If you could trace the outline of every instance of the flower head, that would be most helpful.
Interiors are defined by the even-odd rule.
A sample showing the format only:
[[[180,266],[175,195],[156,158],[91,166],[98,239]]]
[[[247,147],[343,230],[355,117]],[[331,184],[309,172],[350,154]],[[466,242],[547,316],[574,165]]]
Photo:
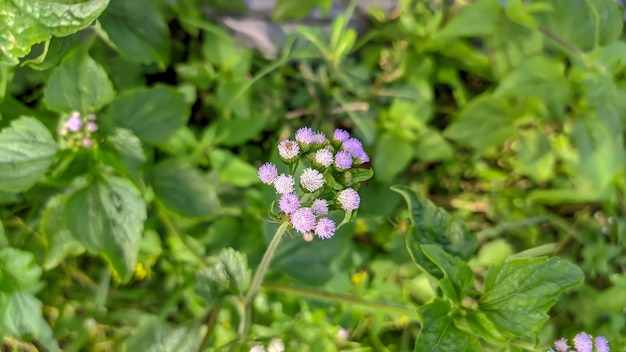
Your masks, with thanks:
[[[312,143],[313,143],[313,141],[314,133],[312,129],[307,127],[303,127],[303,128],[298,129],[295,134],[295,138],[298,143],[302,146],[306,146]]]
[[[608,342],[603,336],[597,336],[595,339],[595,343],[597,352],[610,352],[610,350]]]
[[[82,139],[81,143],[84,148],[91,148],[93,145],[93,140],[90,138],[86,138]]]
[[[562,338],[554,342],[555,347],[557,352],[566,352],[569,350],[569,346],[566,339],[564,338]]]
[[[259,168],[258,172],[258,176],[262,183],[270,185],[273,184],[278,175],[277,173],[277,169],[275,165],[269,162],[266,162]]]
[[[343,142],[349,139],[350,139],[350,134],[346,131],[342,129],[335,129],[333,135],[333,140],[339,142]]]
[[[326,142],[326,136],[321,132],[315,132],[312,140],[313,144],[321,144],[325,142]]]
[[[268,352],[284,352],[285,348],[282,340],[277,338],[273,338],[268,345]]]
[[[320,172],[314,169],[310,168],[306,168],[302,173],[300,177],[300,183],[303,188],[310,192],[314,192],[323,187],[324,183],[323,176]]]
[[[328,204],[326,200],[317,198],[319,199],[315,199],[311,206],[311,209],[314,214],[314,215],[319,216],[327,215],[328,213]]]
[[[340,170],[344,170],[348,169],[352,167],[353,160],[351,155],[348,152],[344,151],[339,151],[335,156],[335,160],[334,164],[337,169]]]
[[[300,201],[298,195],[294,193],[286,193],[281,196],[279,200],[279,206],[280,210],[287,214],[291,214],[295,212],[300,206]]]
[[[321,149],[317,151],[316,151],[314,155],[313,156],[313,162],[319,166],[326,168],[333,164],[333,154],[330,150],[326,149]]]
[[[83,122],[79,114],[80,113],[74,112],[66,122],[65,124],[68,130],[74,132],[76,132],[80,130],[83,125]]]
[[[279,154],[281,158],[285,163],[290,164],[296,161],[298,156],[300,152],[300,148],[298,144],[294,141],[290,140],[285,140],[280,142],[278,146]]]
[[[98,127],[96,123],[92,121],[88,121],[90,122],[87,122],[85,129],[90,132],[94,132],[98,131]]]
[[[310,208],[300,208],[294,212],[291,216],[291,224],[295,230],[303,234],[312,231],[315,227],[316,223],[315,216]]]
[[[249,352],[265,352],[265,349],[263,345],[256,345],[252,347]]]
[[[281,174],[275,178],[273,185],[274,185],[276,192],[276,193],[280,194],[293,193],[294,191],[295,181],[293,177],[289,175]]]
[[[584,332],[581,332],[575,336],[573,340],[575,348],[576,348],[578,352],[592,352],[593,348],[593,346],[592,341],[590,336]]]
[[[341,207],[345,211],[352,211],[358,209],[360,202],[360,198],[358,194],[355,190],[351,188],[347,188],[339,192],[337,196],[337,200]]]
[[[363,148],[361,141],[355,138],[350,138],[343,142],[343,150],[347,151],[353,158],[361,162],[361,163],[365,162],[369,162],[369,157]]]
[[[315,233],[319,238],[323,239],[327,239],[331,238],[334,234],[336,230],[336,226],[333,220],[326,218],[322,218],[320,219],[319,219],[315,227]]]

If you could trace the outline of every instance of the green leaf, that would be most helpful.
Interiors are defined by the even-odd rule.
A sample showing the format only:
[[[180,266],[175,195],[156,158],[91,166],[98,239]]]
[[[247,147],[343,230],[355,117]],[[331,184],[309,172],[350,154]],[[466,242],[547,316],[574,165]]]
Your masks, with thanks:
[[[155,318],[150,320],[135,331],[129,340],[125,350],[130,351],[155,352],[168,352],[172,351],[181,352],[196,352],[200,343],[200,330],[196,324],[187,324],[176,326],[158,320]]]
[[[541,258],[522,258],[509,260],[502,264],[490,268],[486,275],[484,285],[484,293],[479,302],[479,310],[485,314],[505,336],[516,337],[529,334],[540,329],[549,317],[546,313],[555,302],[560,293],[566,289],[577,285],[583,282],[584,276],[581,270],[575,265],[567,261],[557,258],[539,257]]]
[[[43,212],[40,224],[40,231],[46,243],[45,259],[43,264],[44,270],[49,270],[55,267],[64,260],[67,254],[83,252],[84,250],[83,246],[73,238],[64,221],[64,209],[69,195],[62,194],[54,197],[49,200]]]
[[[163,85],[156,85],[149,88],[142,88],[122,93],[112,102],[104,119],[112,121],[119,127],[129,129],[143,141],[154,144],[165,142],[177,129],[185,125],[190,113],[190,107],[186,102],[183,95],[174,89]]]
[[[219,177],[222,182],[242,187],[246,187],[259,182],[257,174],[257,168],[249,164],[232,153],[226,150],[218,149],[214,149],[209,152],[209,157],[214,170],[218,173]]]
[[[216,304],[226,295],[232,294],[241,296],[245,292],[249,285],[251,276],[248,268],[247,259],[245,255],[230,248],[225,248],[219,255],[218,262],[211,266],[196,273],[196,287],[195,291],[199,295],[210,305]]]
[[[41,267],[37,266],[33,253],[31,253],[12,248],[4,248],[0,250],[0,291],[6,293],[11,293],[28,289],[37,283],[42,273]]]
[[[16,192],[27,190],[42,178],[56,157],[57,145],[47,128],[37,119],[30,117],[22,117],[13,121],[10,127],[3,129],[0,133],[0,189],[7,191]]]
[[[417,159],[425,161],[443,161],[452,159],[455,155],[455,153],[449,142],[444,139],[439,130],[427,128],[419,132],[418,139],[414,150],[414,154]]]
[[[435,244],[441,247],[444,251],[453,256],[457,256],[464,260],[468,260],[479,246],[475,235],[471,234],[462,221],[450,215],[443,209],[438,207],[407,186],[396,185],[391,187],[392,190],[402,195],[407,203],[411,215],[410,220],[412,227],[411,231],[407,234],[407,248],[415,263],[430,274],[440,279],[444,277],[443,272],[421,251],[421,245],[428,244]]]
[[[622,11],[614,0],[589,0],[572,2],[571,0],[545,0],[553,7],[554,11],[541,13],[535,15],[541,26],[561,40],[583,50],[587,50],[614,42],[621,36],[623,24]]]
[[[38,70],[47,70],[59,65],[65,57],[68,54],[79,45],[81,44],[81,36],[80,32],[75,34],[63,37],[52,37],[46,44],[46,50],[40,57],[30,60],[23,60],[21,65],[27,65]]]
[[[22,57],[29,53],[32,45],[49,39],[53,36],[65,36],[84,28],[96,19],[108,5],[109,0],[58,0],[54,1],[42,0],[12,0],[0,2],[0,64],[8,64],[13,65],[18,63],[18,58]]]
[[[66,112],[78,111],[83,113],[94,112],[98,110],[113,100],[115,93],[112,82],[109,79],[106,71],[85,52],[81,50],[78,50],[68,56],[50,77],[44,91],[44,100],[47,106],[55,111]]]
[[[247,119],[241,118],[237,118],[226,120],[219,120],[215,122],[216,129],[215,144],[231,147],[241,145],[253,139],[259,135],[265,127],[268,121],[268,119],[262,116],[253,116]]]
[[[483,313],[479,311],[471,311],[471,313],[464,317],[465,322],[471,331],[482,338],[495,344],[501,344],[507,340],[499,333],[496,325]]]
[[[212,215],[219,207],[219,201],[216,193],[207,180],[198,170],[183,162],[173,159],[160,162],[149,174],[149,181],[153,189],[158,200],[168,209],[180,215],[190,217],[202,217]]]
[[[141,184],[141,180],[140,171],[143,165],[147,161],[140,139],[136,136],[130,130],[118,128],[107,138],[107,142],[102,147],[103,152],[109,152],[113,154],[105,157],[104,162],[116,169],[117,171],[126,176],[133,179],[136,184]]]
[[[480,0],[473,4],[464,6],[460,10],[448,24],[439,32],[435,35],[434,40],[440,40],[444,38],[464,37],[468,37],[486,35],[493,33],[496,29],[496,25],[501,13],[501,9],[497,0]]]
[[[428,244],[424,244],[419,247],[424,255],[442,271],[444,278],[440,280],[440,286],[446,296],[455,302],[460,303],[463,298],[465,293],[473,288],[474,280],[474,275],[471,269],[467,263],[457,257],[453,257],[440,248],[438,245]]]
[[[436,297],[434,300],[422,306],[419,310],[421,317],[421,329],[414,350],[416,352],[447,352],[451,351],[468,352],[473,352],[482,350],[477,338],[470,333],[459,329],[449,315],[452,308],[450,302]]]
[[[301,20],[307,16],[313,9],[318,1],[316,0],[303,0],[299,1],[283,0],[278,0],[274,6],[271,17],[273,21],[297,20]]]
[[[3,309],[2,331],[5,334],[16,336],[20,338],[29,336],[34,338],[51,352],[61,351],[57,343],[54,339],[52,330],[43,316],[42,309],[42,303],[30,293],[26,292],[17,292],[10,295],[0,294],[0,305]]]
[[[382,183],[392,182],[394,178],[407,167],[408,163],[412,160],[414,148],[411,145],[411,143],[400,136],[392,132],[385,132],[380,138],[376,145],[376,149],[374,153],[373,163],[373,167],[376,171],[375,178]]]
[[[146,64],[156,63],[163,69],[169,64],[171,52],[169,29],[155,2],[148,0],[135,0],[131,1],[121,0],[111,0],[110,5],[98,20],[110,40],[124,57],[129,60]]]
[[[554,172],[554,166],[556,161],[556,157],[553,151],[549,140],[542,131],[534,130],[522,132],[516,144],[517,153],[517,157],[510,159],[517,173],[522,175],[526,175],[538,182],[547,181],[553,178]]]
[[[462,145],[471,147],[481,152],[490,147],[500,144],[515,135],[516,129],[511,116],[511,106],[506,99],[493,97],[489,95],[484,95],[475,99],[466,106],[446,129],[444,135]]]
[[[4,247],[8,246],[8,240],[6,236],[5,230],[1,220],[0,218],[0,247]]]
[[[100,254],[108,261],[124,282],[131,278],[135,265],[146,218],[146,206],[141,195],[131,182],[126,179],[117,177],[109,177],[105,180],[98,180],[89,186],[74,193],[67,202],[64,215],[66,223],[73,237],[83,244],[89,250]]]

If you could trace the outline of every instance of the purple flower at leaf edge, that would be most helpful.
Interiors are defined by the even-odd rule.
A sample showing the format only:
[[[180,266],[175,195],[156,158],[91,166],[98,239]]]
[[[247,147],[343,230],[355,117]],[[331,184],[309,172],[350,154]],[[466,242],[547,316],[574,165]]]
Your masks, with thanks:
[[[595,343],[597,352],[610,352],[610,350],[608,342],[603,336],[597,336],[595,339]]]
[[[335,160],[334,164],[337,169],[340,170],[344,170],[348,169],[352,167],[353,161],[352,157],[348,152],[344,151],[339,151],[335,156]]]
[[[75,114],[73,114],[66,122],[66,126],[69,131],[75,132],[79,131],[83,124],[83,122],[79,115]]]

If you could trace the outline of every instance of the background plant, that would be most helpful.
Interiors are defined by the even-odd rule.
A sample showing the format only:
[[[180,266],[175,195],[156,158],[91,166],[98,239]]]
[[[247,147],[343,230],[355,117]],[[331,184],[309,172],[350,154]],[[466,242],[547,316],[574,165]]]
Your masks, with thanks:
[[[329,132],[339,126],[362,140],[376,174],[361,190],[361,207],[355,221],[341,228],[330,241],[306,242],[288,237],[278,248],[262,289],[251,305],[255,314],[248,337],[254,345],[280,337],[288,350],[437,350],[435,340],[472,350],[543,350],[560,336],[570,339],[580,331],[605,336],[614,350],[624,349],[626,280],[624,276],[624,101],[623,11],[613,0],[480,0],[475,2],[401,1],[393,12],[356,8],[335,19],[328,32],[306,25],[287,39],[275,60],[240,46],[212,15],[244,11],[243,3],[202,0],[6,1],[0,3],[0,249],[2,329],[4,347],[20,350],[185,350],[237,348],[238,308],[228,296],[242,294],[251,268],[256,268],[277,225],[263,220],[275,194],[257,179],[257,167],[267,160],[277,162],[276,145],[304,125]],[[98,128],[88,138],[95,144],[78,148],[62,132],[76,111],[85,125],[93,113]],[[314,8],[328,12],[331,1],[306,0],[295,9],[290,1],[277,1],[273,20],[298,20]],[[517,281],[537,283],[535,290],[511,292],[510,301],[497,296],[520,283],[496,280],[510,271],[542,274]],[[210,282],[200,273],[234,267],[232,278],[216,282],[218,294],[201,294]],[[351,16],[366,19],[370,29],[359,35],[347,26]],[[500,315],[508,304],[526,309],[523,314]]]

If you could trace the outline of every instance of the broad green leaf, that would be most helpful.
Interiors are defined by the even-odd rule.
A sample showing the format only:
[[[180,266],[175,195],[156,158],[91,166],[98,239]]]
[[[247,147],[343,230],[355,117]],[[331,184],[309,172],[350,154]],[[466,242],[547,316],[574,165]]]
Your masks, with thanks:
[[[113,100],[115,93],[112,82],[109,79],[106,71],[85,52],[81,50],[78,50],[68,56],[59,67],[55,69],[53,73],[50,77],[44,91],[45,102],[48,107],[54,110],[68,113],[74,111],[78,111],[82,113],[95,112]]]
[[[190,108],[181,93],[170,87],[162,85],[157,85],[147,88],[141,88],[120,94],[111,104],[105,117],[120,127],[131,130],[137,136],[144,141],[153,144],[165,142],[175,131],[186,123],[190,113]]]
[[[169,30],[167,24],[156,3],[150,0],[111,0],[110,4],[99,20],[108,37],[115,47],[126,59],[146,64],[156,63],[163,69],[169,64],[171,52]]]
[[[484,293],[479,302],[479,309],[487,318],[491,320],[503,335],[513,337],[528,335],[539,329],[549,317],[546,313],[555,302],[558,296],[565,290],[583,282],[584,276],[581,270],[575,265],[559,258],[552,258],[540,257],[538,258],[522,258],[509,260],[502,264],[490,268],[486,275],[484,283]]]
[[[83,244],[88,250],[101,254],[108,261],[123,281],[130,279],[135,265],[146,218],[146,205],[141,195],[131,182],[126,179],[117,177],[109,177],[105,180],[97,180],[92,184],[74,193],[67,202],[64,215],[67,226],[73,237]]]
[[[424,244],[419,247],[424,255],[432,262],[439,267],[443,274],[444,278],[440,280],[440,286],[446,296],[455,302],[460,303],[466,292],[473,289],[474,275],[470,267],[462,260],[447,253],[437,245],[429,244]]]
[[[81,44],[81,36],[80,32],[75,34],[63,37],[52,37],[45,45],[45,50],[40,57],[34,59],[22,61],[21,65],[27,65],[38,70],[45,70],[50,69],[58,65],[65,57],[68,54],[79,45]]]
[[[10,295],[4,294],[0,294],[0,305],[3,309],[2,330],[4,334],[11,335],[21,338],[29,336],[36,339],[40,343],[49,351],[54,352],[61,351],[57,343],[54,338],[52,330],[43,315],[42,308],[42,303],[30,293],[26,292],[17,292]]]
[[[488,95],[484,95],[476,98],[466,106],[446,129],[443,134],[449,138],[462,145],[471,147],[481,152],[488,148],[499,144],[514,136],[516,132],[516,129],[511,114],[512,105],[504,98],[498,98]]]
[[[442,271],[421,251],[421,245],[428,244],[435,244],[441,247],[444,251],[453,256],[457,256],[463,260],[468,260],[479,246],[475,235],[471,234],[462,221],[450,215],[443,209],[438,207],[415,191],[406,186],[397,185],[390,188],[404,197],[409,209],[412,228],[408,234],[406,240],[407,248],[415,263],[432,275],[440,279],[444,277]]]
[[[494,32],[502,11],[497,0],[480,0],[473,4],[469,5],[463,6],[450,22],[439,32],[435,35],[434,40],[440,40],[444,38],[457,37],[467,37],[487,35]]]
[[[535,16],[543,28],[563,41],[571,44],[583,50],[587,50],[614,42],[621,36],[623,24],[622,11],[614,0],[587,0],[583,1],[557,0],[546,0],[547,3],[553,7],[554,11],[540,13]]]
[[[414,149],[411,145],[411,143],[400,136],[392,132],[385,132],[380,138],[376,145],[373,160],[373,167],[376,171],[375,178],[382,183],[386,183],[390,182],[401,172],[405,169],[408,164],[413,158],[413,153]]]
[[[261,116],[254,116],[248,119],[237,118],[226,120],[219,120],[215,122],[216,129],[215,144],[222,145],[229,147],[238,146],[243,144],[257,137],[265,127],[268,121],[267,117]]]
[[[465,352],[473,352],[482,350],[478,340],[473,334],[459,329],[449,315],[452,308],[450,302],[436,297],[434,300],[420,307],[419,312],[421,316],[421,328],[414,350],[416,352],[448,352],[452,351]]]
[[[209,152],[209,157],[214,170],[218,173],[221,182],[234,185],[236,186],[245,187],[259,182],[257,174],[257,168],[249,164],[232,153],[226,150],[218,149],[214,149]]]
[[[136,136],[130,130],[118,128],[108,137],[107,142],[102,147],[103,151],[112,153],[105,162],[116,169],[120,173],[134,180],[134,182],[140,184],[141,180],[140,171],[143,165],[146,161],[146,157],[140,139]]]
[[[271,17],[273,21],[297,20],[301,20],[307,16],[313,9],[318,1],[316,0],[303,0],[299,1],[283,0],[278,0],[274,6]]]
[[[211,215],[219,208],[219,202],[216,192],[208,182],[208,181],[198,170],[187,164],[174,159],[161,161],[149,174],[148,178],[158,200],[169,210],[183,216],[192,217],[202,217]]]
[[[176,326],[159,320],[155,318],[150,320],[137,329],[130,338],[125,349],[127,351],[158,352],[169,352],[173,351],[180,352],[194,352],[198,350],[201,336],[199,327],[195,324],[187,324]]]
[[[52,164],[57,152],[57,144],[46,127],[37,119],[30,117],[22,117],[13,121],[11,126],[0,131],[0,189],[12,192],[19,192],[29,189],[44,176],[48,167]]]
[[[490,320],[483,312],[477,311],[471,311],[468,315],[464,317],[464,321],[472,332],[484,339],[488,341],[492,342],[496,344],[501,344],[507,340],[501,335],[496,326],[494,322]]]
[[[225,248],[220,254],[217,263],[196,273],[196,293],[202,297],[208,304],[212,305],[216,304],[226,295],[243,295],[249,285],[251,276],[248,268],[247,259],[245,255],[230,248]]]
[[[554,167],[556,160],[556,156],[551,146],[550,141],[545,134],[537,130],[523,131],[515,146],[517,150],[516,157],[511,160],[515,170],[519,174],[528,176],[538,182],[548,181],[554,176]]]
[[[83,246],[73,238],[64,221],[64,211],[68,195],[63,194],[54,197],[49,200],[43,212],[40,224],[40,231],[46,243],[46,251],[43,266],[44,270],[49,270],[55,267],[64,260],[68,254],[77,253],[84,251]]]
[[[18,63],[18,59],[29,53],[32,45],[49,39],[53,36],[65,36],[84,28],[96,19],[108,5],[109,0],[58,0],[54,1],[42,0],[12,0],[0,2],[0,64],[8,64],[13,65]]]
[[[34,256],[32,253],[12,248],[4,248],[0,250],[0,292],[11,293],[28,289],[37,283],[42,273],[41,268],[36,264]]]

